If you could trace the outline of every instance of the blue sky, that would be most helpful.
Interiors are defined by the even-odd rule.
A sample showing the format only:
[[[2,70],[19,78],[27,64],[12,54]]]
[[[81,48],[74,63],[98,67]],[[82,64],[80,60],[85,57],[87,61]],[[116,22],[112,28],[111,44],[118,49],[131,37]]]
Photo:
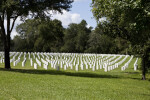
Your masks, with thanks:
[[[95,20],[91,11],[92,7],[90,7],[92,2],[92,0],[75,0],[75,1],[72,6],[71,11],[72,13],[76,13],[80,14],[81,18],[81,19],[85,19],[90,26],[95,27],[96,27],[96,20]]]
[[[52,20],[53,19],[57,19],[61,20],[64,27],[66,27],[71,23],[80,23],[83,19],[87,21],[88,26],[92,26],[94,29],[96,26],[96,20],[95,20],[91,11],[92,8],[90,6],[92,2],[92,0],[74,0],[73,4],[72,2],[72,7],[69,12],[63,11],[63,12],[62,16],[61,14],[53,14]]]
[[[91,26],[94,28],[96,27],[96,21],[93,17],[93,15],[91,11],[92,8],[90,7],[92,0],[74,0],[73,4],[72,2],[72,7],[69,12],[65,11],[63,11],[63,14],[55,14],[51,12],[52,16],[53,16],[52,19],[57,19],[61,21],[63,26],[65,27],[69,27],[67,26],[71,23],[80,23],[82,19],[86,20],[86,21],[88,25],[88,27]],[[16,34],[17,36],[17,33],[15,29],[18,24],[22,23],[19,18],[18,20],[17,18],[16,23],[11,35],[12,39]]]

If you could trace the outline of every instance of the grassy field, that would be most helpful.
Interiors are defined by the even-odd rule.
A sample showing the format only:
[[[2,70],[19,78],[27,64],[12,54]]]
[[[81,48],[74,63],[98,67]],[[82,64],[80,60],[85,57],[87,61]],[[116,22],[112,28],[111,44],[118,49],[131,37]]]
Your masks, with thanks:
[[[57,71],[53,69],[44,70],[43,68],[39,68],[36,70],[29,66],[21,67],[21,63],[14,67],[13,68],[13,65],[11,70],[5,70],[3,64],[0,65],[0,100],[150,100],[150,75],[146,75],[147,79],[146,81],[142,81],[141,78],[141,72],[139,71],[134,71],[133,69],[133,65],[135,61],[135,57],[130,64],[129,68],[122,72],[120,67],[116,69],[109,72],[105,72],[102,70],[93,71],[89,70],[79,71],[77,72],[73,70],[68,70],[64,71],[64,70]],[[29,63],[29,61],[27,61],[27,66]],[[140,60],[137,62],[140,63]]]

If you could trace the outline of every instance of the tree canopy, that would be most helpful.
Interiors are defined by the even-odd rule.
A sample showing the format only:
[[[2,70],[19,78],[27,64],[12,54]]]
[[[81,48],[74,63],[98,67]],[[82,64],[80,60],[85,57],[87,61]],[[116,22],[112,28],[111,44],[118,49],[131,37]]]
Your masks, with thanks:
[[[49,18],[50,16],[49,10],[50,11],[57,11],[61,13],[63,9],[64,10],[67,10],[68,12],[71,7],[71,2],[72,4],[73,0],[1,0],[0,3],[0,28],[1,32],[2,40],[4,44],[5,56],[5,67],[6,69],[10,69],[10,60],[9,56],[10,46],[10,35],[13,29],[15,22],[18,17],[20,17],[25,20],[27,16],[29,16],[33,18]],[[7,26],[6,29],[4,23],[7,22]]]
[[[150,1],[148,0],[121,0],[123,1],[117,0],[93,0],[92,4],[93,10],[92,8],[93,14],[98,22],[98,23],[102,24],[99,20],[100,18],[105,17],[107,18],[107,21],[102,25],[105,25],[106,30],[105,33],[106,34],[113,37],[120,37],[124,39],[128,40],[131,42],[132,46],[137,47],[139,47],[135,49],[139,52],[136,52],[142,57],[146,56],[144,52],[146,52],[149,47],[150,35]],[[143,65],[143,79],[145,79],[145,73],[147,69],[150,65],[146,65],[146,63],[141,65]],[[143,62],[148,60],[145,59],[141,59],[143,60]]]
[[[64,45],[62,49],[63,51],[68,52],[76,52],[80,53],[84,52],[87,48],[87,42],[89,35],[91,31],[91,28],[87,28],[87,24],[85,20],[82,20],[79,24],[75,24],[75,23],[70,24],[68,28],[66,29],[64,34],[65,34],[64,38],[65,42],[64,40]]]
[[[24,51],[29,52],[33,51],[50,52],[54,51],[56,52],[60,51],[60,47],[61,47],[63,43],[63,39],[64,33],[63,34],[64,29],[61,22],[60,21],[55,19],[56,20],[52,20],[46,19],[48,20],[42,19],[32,19],[34,20],[28,19],[30,20],[27,20],[23,23],[19,25],[18,25],[16,29],[19,34],[19,38],[18,37],[17,35],[14,39],[14,43],[16,41],[20,41],[19,39],[22,39],[20,40],[24,41],[24,45],[15,45],[15,48],[13,48],[17,51]],[[22,48],[21,50],[19,49]]]

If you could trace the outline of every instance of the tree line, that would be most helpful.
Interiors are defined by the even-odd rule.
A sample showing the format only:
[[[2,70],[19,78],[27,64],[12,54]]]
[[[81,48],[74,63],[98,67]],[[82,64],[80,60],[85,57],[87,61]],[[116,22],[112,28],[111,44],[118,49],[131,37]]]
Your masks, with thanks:
[[[79,24],[73,23],[72,23],[66,28],[63,27],[61,21],[57,20],[58,19],[53,20],[47,19],[28,19],[23,23],[17,26],[16,30],[18,34],[11,41],[11,51],[30,52],[57,52],[76,53],[94,53],[109,54],[107,53],[114,54],[131,54],[131,47],[130,42],[125,40],[118,37],[114,38],[110,37],[109,36],[104,34],[104,26],[102,25],[97,26],[94,30],[92,27],[87,27],[87,22],[83,19]],[[0,48],[2,51],[3,49],[4,48]]]

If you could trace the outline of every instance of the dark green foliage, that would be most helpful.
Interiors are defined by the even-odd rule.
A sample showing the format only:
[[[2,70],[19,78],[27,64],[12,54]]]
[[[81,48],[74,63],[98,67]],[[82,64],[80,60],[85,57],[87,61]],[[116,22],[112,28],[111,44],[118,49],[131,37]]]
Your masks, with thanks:
[[[150,40],[150,1],[148,0],[122,0],[124,1],[114,0],[93,0],[92,6],[93,8],[92,10],[94,15],[98,22],[100,17],[105,17],[107,18],[107,22],[103,23],[105,26],[105,31],[104,33],[112,37],[120,37],[127,40],[131,43],[133,47],[139,47],[135,50],[143,59],[143,55],[146,56],[144,52],[148,49],[144,47],[150,45],[147,45],[149,40]],[[147,65],[146,66],[144,62],[143,67],[145,66],[149,67]],[[146,69],[148,68],[144,68],[142,69]],[[150,52],[149,50],[148,52]],[[145,71],[146,73],[146,70]]]
[[[40,26],[39,24],[39,33],[41,37],[43,40],[44,44],[42,44],[46,47],[43,48],[43,51],[48,51],[46,52],[50,51],[55,52],[60,52],[60,49],[63,44],[63,38],[64,34],[63,33],[64,29],[61,22],[60,21],[55,19],[56,20],[50,21],[46,21],[46,22],[41,24]]]
[[[115,45],[113,39],[105,35],[101,35],[97,33],[93,32],[90,34],[90,37],[88,41],[89,47],[87,51],[86,52],[96,53],[100,53],[105,54],[106,53],[110,54],[111,53],[115,53],[115,51],[113,51],[113,48],[115,48]]]
[[[1,39],[0,40],[0,51],[3,51],[3,43]]]
[[[141,45],[145,44],[150,37],[150,28],[149,30],[150,24],[149,20],[150,18],[149,13],[148,6],[144,6],[147,5],[145,0],[132,0],[134,1],[129,0],[119,1],[113,0],[109,1],[105,0],[101,0],[97,1],[98,0],[93,0],[93,13],[96,19],[99,20],[99,18],[106,16],[104,17],[106,17],[108,21],[105,25],[106,26],[108,31],[107,34],[114,37],[118,36],[128,40],[134,45]],[[101,5],[98,4],[101,3]]]
[[[130,42],[121,38],[117,37],[114,37],[114,38],[106,34],[108,32],[106,27],[105,24],[101,23],[103,24],[98,24],[98,25],[95,29],[89,36],[88,45],[88,50],[87,48],[86,52],[99,53],[104,53],[109,54],[107,53],[120,54],[127,54],[129,50]]]
[[[25,41],[26,41],[27,45],[26,47],[25,45],[23,50],[29,51],[33,51],[48,52],[52,51],[59,52],[60,50],[60,48],[63,44],[63,35],[64,27],[63,29],[62,24],[61,22],[57,20],[52,20],[54,21],[47,19],[48,20],[43,20],[38,19],[34,20],[28,20],[24,23],[23,23],[18,26],[17,27],[17,31],[20,35],[20,38]],[[17,46],[19,46],[20,45],[16,45],[16,51],[18,51]]]
[[[71,7],[71,3],[74,1],[72,0],[1,0],[0,3],[1,7],[0,8],[0,12],[7,11],[7,13],[9,9],[9,12],[11,16],[11,17],[22,16],[26,16],[30,14],[31,15],[35,17],[45,18],[47,16],[46,14],[48,10],[53,10],[57,11],[62,12],[62,10],[66,10],[68,11]]]
[[[79,24],[71,23],[67,29],[64,29],[62,26],[61,22],[57,20],[52,20],[46,19],[48,20],[33,19],[35,20],[28,20],[16,27],[17,31],[20,35],[14,38],[14,50],[17,51],[28,51],[47,52],[66,52],[75,53],[73,52],[80,53],[101,53],[106,54],[110,53],[117,54],[124,54],[128,53],[129,50],[128,50],[130,43],[127,41],[118,37],[119,38],[112,38],[104,34],[105,31],[103,30],[105,29],[103,25],[102,24],[100,29],[98,26],[95,30],[92,30],[91,26],[90,28],[86,28],[87,24],[85,20],[82,20]],[[15,42],[17,41],[22,41],[20,42]],[[24,41],[24,43],[21,42]]]
[[[16,27],[16,31],[18,32],[21,39],[25,41],[27,45],[25,46],[23,46],[22,51],[26,51],[24,50],[28,51],[32,51],[34,46],[34,44],[36,40],[36,39],[38,36],[39,32],[38,31],[38,27],[37,26],[42,22],[38,19],[36,20],[27,20],[22,24],[20,24],[20,25]],[[15,49],[14,50],[18,51],[18,49],[16,48],[20,48],[16,46],[20,46],[19,45],[15,45]],[[17,41],[17,38],[16,39]]]
[[[20,51],[26,52],[27,48],[27,41],[26,40],[21,38],[22,37],[16,36],[15,36],[13,40],[14,46],[14,51],[17,51],[15,50],[22,52]]]
[[[70,24],[68,28],[65,30],[64,45],[62,48],[62,51],[69,52],[76,52],[80,53],[84,52],[87,48],[87,43],[89,35],[91,32],[91,28],[87,28],[87,24],[85,20],[82,20],[81,23],[77,24]]]

